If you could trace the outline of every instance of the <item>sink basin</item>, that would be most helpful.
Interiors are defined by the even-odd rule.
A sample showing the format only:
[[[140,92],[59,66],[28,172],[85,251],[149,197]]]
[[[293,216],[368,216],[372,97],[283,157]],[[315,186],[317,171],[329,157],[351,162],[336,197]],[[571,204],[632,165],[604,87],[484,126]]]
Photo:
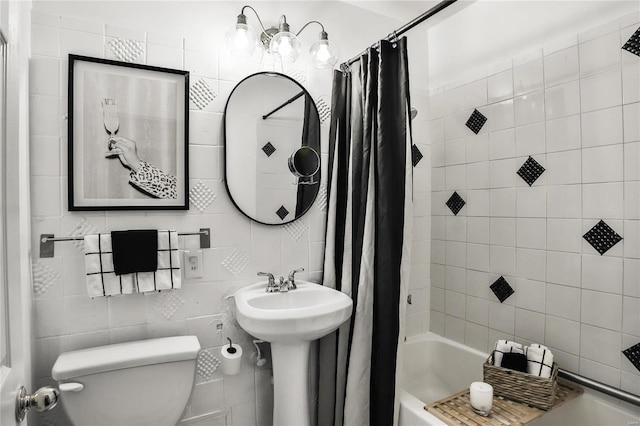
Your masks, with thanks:
[[[241,327],[250,334],[265,341],[277,343],[291,343],[299,341],[312,341],[320,338],[335,330],[350,317],[352,309],[352,300],[346,294],[324,286],[304,281],[296,281],[297,289],[282,293],[266,293],[267,281],[257,283],[240,289],[234,295],[236,306],[236,317]]]

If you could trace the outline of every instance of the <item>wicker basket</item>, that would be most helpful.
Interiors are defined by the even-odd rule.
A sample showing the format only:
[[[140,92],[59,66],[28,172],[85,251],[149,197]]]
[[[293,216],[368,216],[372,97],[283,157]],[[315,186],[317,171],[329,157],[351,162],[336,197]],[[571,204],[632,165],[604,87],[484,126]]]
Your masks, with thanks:
[[[556,396],[558,365],[554,361],[551,376],[548,378],[544,378],[514,370],[508,369],[493,365],[493,355],[492,353],[483,365],[484,381],[492,386],[494,390],[494,394],[535,407],[545,410],[549,410],[553,405]]]

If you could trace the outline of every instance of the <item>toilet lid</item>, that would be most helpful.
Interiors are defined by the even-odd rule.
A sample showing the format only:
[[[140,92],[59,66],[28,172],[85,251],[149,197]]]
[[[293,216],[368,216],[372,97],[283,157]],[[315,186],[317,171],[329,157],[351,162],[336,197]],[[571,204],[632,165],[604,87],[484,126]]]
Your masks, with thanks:
[[[52,378],[56,380],[64,380],[86,375],[121,369],[161,363],[172,362],[196,359],[201,346],[196,336],[177,336],[109,345],[62,353],[58,357],[52,369]]]

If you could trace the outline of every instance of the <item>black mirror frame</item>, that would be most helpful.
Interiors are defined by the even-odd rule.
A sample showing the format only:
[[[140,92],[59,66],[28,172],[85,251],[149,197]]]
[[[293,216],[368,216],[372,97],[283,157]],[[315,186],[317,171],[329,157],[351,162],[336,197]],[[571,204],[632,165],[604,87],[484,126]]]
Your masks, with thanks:
[[[235,86],[227,98],[224,111],[223,126],[223,141],[224,159],[223,164],[224,182],[227,193],[232,203],[238,211],[251,220],[257,223],[268,226],[281,226],[295,221],[306,214],[314,204],[320,189],[321,170],[322,164],[320,151],[318,154],[320,165],[317,173],[319,180],[317,186],[318,190],[314,194],[313,199],[305,209],[297,216],[294,215],[293,219],[279,223],[268,223],[260,221],[250,216],[246,213],[238,206],[233,197],[228,186],[227,171],[227,111],[230,100],[237,88],[247,79],[260,75],[267,75],[281,77],[285,78],[295,84],[311,99],[313,99],[310,93],[297,81],[289,76],[281,73],[268,71],[262,71],[250,75],[244,78],[239,82]],[[320,117],[315,102],[312,102],[313,110]],[[320,133],[321,129],[320,126],[318,130]]]

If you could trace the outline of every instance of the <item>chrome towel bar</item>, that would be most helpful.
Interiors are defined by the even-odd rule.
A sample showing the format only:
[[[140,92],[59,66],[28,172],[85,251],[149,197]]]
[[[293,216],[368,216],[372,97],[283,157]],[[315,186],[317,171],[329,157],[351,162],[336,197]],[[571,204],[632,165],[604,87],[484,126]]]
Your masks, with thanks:
[[[588,378],[559,368],[558,376],[584,386],[606,394],[613,397],[635,405],[640,406],[640,396],[622,390]]]
[[[40,245],[40,258],[49,258],[54,257],[54,242],[78,241],[84,239],[84,236],[75,236],[57,237],[53,234],[41,234],[39,239]],[[178,236],[200,236],[200,248],[202,249],[211,247],[210,242],[211,233],[210,228],[200,228],[200,230],[196,232],[179,232]]]

